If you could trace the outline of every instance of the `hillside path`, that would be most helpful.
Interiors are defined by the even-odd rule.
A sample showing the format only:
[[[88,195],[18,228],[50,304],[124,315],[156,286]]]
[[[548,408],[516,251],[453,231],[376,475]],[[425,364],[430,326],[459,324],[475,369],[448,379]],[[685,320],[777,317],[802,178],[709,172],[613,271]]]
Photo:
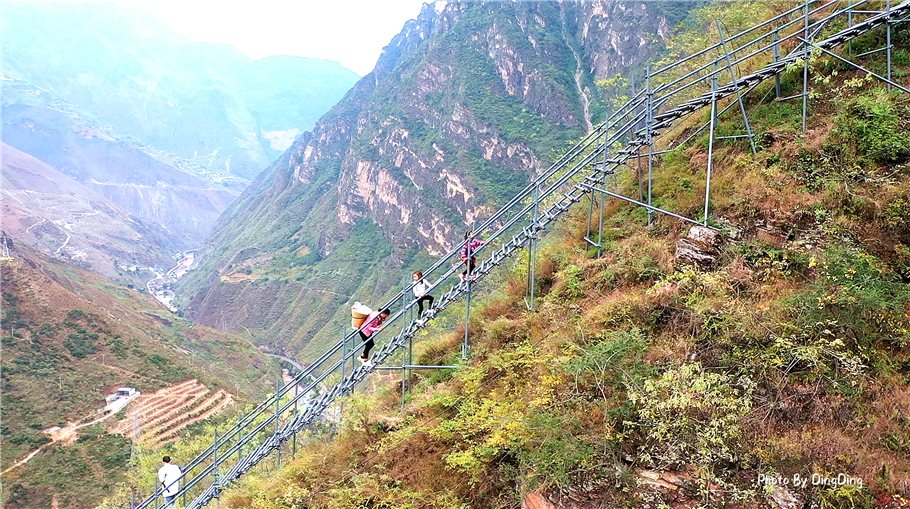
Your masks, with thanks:
[[[22,460],[2,471],[0,475],[3,475],[25,464],[29,461],[42,450],[52,445],[57,442],[67,439],[72,436],[75,431],[81,428],[95,424],[111,417],[115,414],[111,413],[103,416],[93,421],[70,428],[65,428],[53,434],[51,442],[44,444],[29,454]]]

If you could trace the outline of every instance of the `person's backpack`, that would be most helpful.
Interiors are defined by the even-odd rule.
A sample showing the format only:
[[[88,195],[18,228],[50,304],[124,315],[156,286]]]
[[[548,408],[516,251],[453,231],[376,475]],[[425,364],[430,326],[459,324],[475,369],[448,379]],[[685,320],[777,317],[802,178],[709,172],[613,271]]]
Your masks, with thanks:
[[[359,302],[355,302],[351,307],[352,325],[352,329],[360,329],[367,318],[373,311],[370,307]]]

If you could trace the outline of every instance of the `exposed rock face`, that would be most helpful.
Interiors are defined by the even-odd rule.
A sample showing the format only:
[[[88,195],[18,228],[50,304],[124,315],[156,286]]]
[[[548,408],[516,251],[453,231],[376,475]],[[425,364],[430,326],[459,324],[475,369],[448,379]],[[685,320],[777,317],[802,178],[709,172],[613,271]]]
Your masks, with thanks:
[[[715,230],[705,227],[696,225],[692,227],[687,236],[678,240],[675,255],[677,262],[697,266],[701,268],[709,268],[714,264],[720,254],[720,247],[723,242],[723,237],[721,233]]]
[[[654,6],[646,3],[626,2],[580,2],[577,7],[583,12],[579,17],[579,38],[589,54],[593,73],[599,78],[609,77],[641,62],[641,50],[656,40],[666,39],[670,34],[674,21],[665,15],[655,16]],[[622,27],[641,27],[640,29],[622,30],[617,28]]]
[[[769,497],[778,509],[798,509],[804,506],[803,502],[798,494],[794,493],[787,489],[780,486],[773,486],[771,493]]]
[[[203,262],[202,271],[183,283],[191,299],[187,316],[207,322],[200,310],[213,308],[205,302],[208,285],[255,251],[245,251],[251,244],[264,251],[300,249],[302,243],[322,257],[331,256],[355,225],[365,221],[377,225],[393,248],[390,265],[362,270],[398,270],[401,260],[417,249],[438,255],[456,245],[467,225],[488,215],[522,188],[573,140],[584,134],[590,123],[602,120],[607,112],[594,81],[643,62],[658,46],[650,42],[664,34],[671,23],[656,4],[598,0],[573,2],[441,2],[426,5],[417,19],[409,22],[384,50],[373,72],[366,76],[327,114],[246,191],[224,217]],[[230,318],[227,328],[263,328],[254,318]],[[300,322],[288,312],[285,324]],[[231,288],[217,291],[227,301]],[[252,289],[236,287],[235,291],[246,295]],[[308,285],[325,285],[308,279]]]
[[[528,494],[522,504],[522,509],[556,509],[556,506],[540,493],[538,492],[533,492]]]
[[[301,138],[291,150],[290,164],[298,186],[312,183],[320,162],[332,157],[342,160],[337,187],[339,220],[349,225],[364,217],[379,224],[391,237],[436,252],[449,248],[454,240],[440,227],[458,216],[465,225],[487,212],[509,191],[517,189],[545,164],[538,154],[546,147],[527,136],[535,133],[529,118],[527,132],[511,133],[506,119],[494,117],[488,109],[498,105],[473,95],[502,96],[541,120],[545,129],[558,129],[573,137],[582,133],[583,114],[575,87],[565,83],[572,79],[576,63],[571,52],[583,44],[583,93],[593,94],[593,80],[607,77],[642,60],[650,38],[667,36],[670,23],[649,5],[604,0],[597,2],[440,3],[426,6],[417,20],[409,21],[384,52],[377,65],[338,106],[317,124],[312,136]],[[515,182],[496,197],[483,192],[485,182],[472,167],[479,160],[487,161],[491,168]]]

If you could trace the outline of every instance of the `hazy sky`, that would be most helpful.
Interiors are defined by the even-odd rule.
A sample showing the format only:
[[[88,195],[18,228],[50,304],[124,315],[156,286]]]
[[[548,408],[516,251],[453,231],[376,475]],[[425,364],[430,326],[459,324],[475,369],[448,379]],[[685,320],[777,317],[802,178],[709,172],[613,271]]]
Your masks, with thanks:
[[[244,1],[224,0],[117,0],[116,4],[139,6],[165,22],[182,35],[201,42],[229,43],[254,59],[281,54],[335,60],[362,76],[371,71],[382,50],[401,29],[406,21],[417,17],[425,0],[248,0]]]

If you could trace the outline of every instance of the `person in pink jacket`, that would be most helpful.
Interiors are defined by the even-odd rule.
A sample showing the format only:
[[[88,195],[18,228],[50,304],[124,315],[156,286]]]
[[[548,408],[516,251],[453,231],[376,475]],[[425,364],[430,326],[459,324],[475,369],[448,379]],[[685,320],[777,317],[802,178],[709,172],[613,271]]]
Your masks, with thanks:
[[[380,311],[375,311],[368,316],[359,331],[360,336],[365,345],[363,353],[360,357],[361,364],[365,366],[370,365],[369,358],[369,352],[375,345],[374,341],[371,337],[373,333],[383,330],[382,324],[390,314],[390,309],[384,309]]]
[[[462,273],[460,277],[462,282],[463,281],[472,279],[472,273],[476,265],[476,259],[473,255],[479,247],[485,244],[485,242],[479,239],[473,237],[474,233],[471,229],[465,232],[464,239],[465,241],[461,249],[461,259],[465,264],[467,268]]]

